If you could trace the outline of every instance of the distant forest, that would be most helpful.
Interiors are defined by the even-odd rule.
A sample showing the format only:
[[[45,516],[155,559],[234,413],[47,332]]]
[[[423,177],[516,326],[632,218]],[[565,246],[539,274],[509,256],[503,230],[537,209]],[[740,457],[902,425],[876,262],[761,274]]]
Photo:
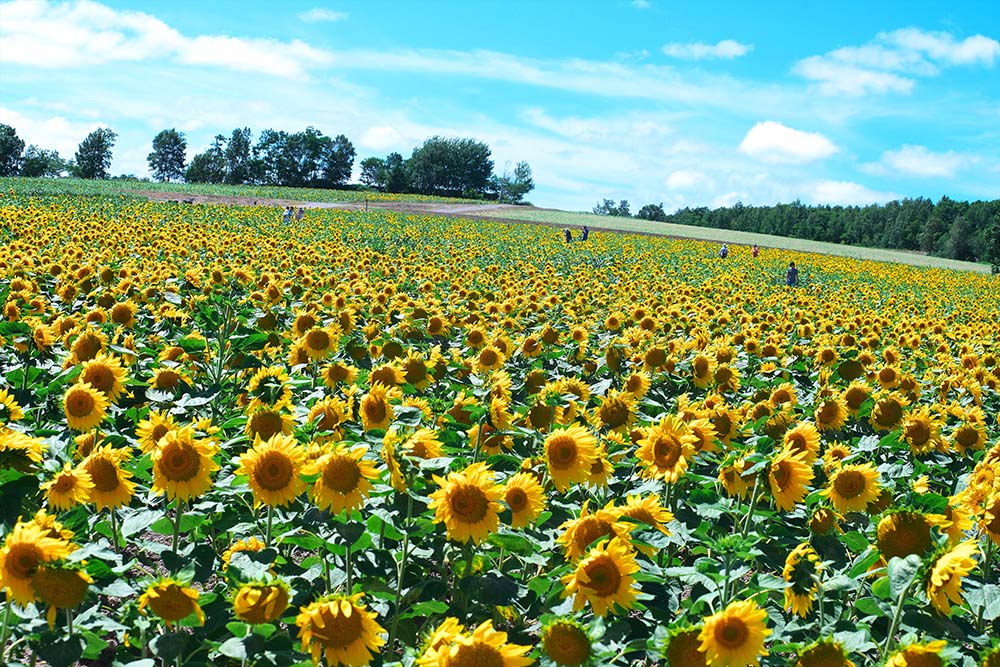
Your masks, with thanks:
[[[859,206],[808,206],[798,202],[768,206],[747,206],[740,203],[727,208],[683,208],[672,214],[665,213],[661,205],[651,204],[642,207],[636,217],[672,223],[735,230],[862,246],[909,250],[961,260],[987,262],[1000,267],[1000,200],[964,202],[944,197],[936,203],[927,198],[904,199],[879,205]],[[606,212],[608,207],[599,207],[594,212]],[[622,214],[620,206],[610,214]]]

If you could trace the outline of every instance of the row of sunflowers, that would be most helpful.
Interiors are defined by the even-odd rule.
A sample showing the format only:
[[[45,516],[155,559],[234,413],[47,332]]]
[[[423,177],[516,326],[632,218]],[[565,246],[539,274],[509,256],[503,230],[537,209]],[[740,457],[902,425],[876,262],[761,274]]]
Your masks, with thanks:
[[[1000,445],[997,421],[1000,294],[992,277],[765,250],[758,258],[737,247],[724,262],[705,243],[603,234],[566,246],[552,229],[374,212],[329,211],[281,225],[267,207],[176,207],[111,197],[36,196],[13,189],[0,198],[0,490],[0,661],[13,665],[398,665],[426,667],[586,666],[999,666]],[[785,287],[782,270],[793,259],[801,268],[799,288]]]

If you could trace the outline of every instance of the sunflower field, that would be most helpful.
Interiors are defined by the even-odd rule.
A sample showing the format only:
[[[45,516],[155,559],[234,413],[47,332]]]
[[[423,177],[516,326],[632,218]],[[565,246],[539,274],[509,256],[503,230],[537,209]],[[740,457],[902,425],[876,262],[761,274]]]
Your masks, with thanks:
[[[719,260],[712,245],[659,238],[601,234],[567,245],[554,229],[387,213],[328,211],[282,225],[272,209],[154,204],[123,197],[32,194],[14,187],[0,202],[0,664],[221,667],[404,665],[420,667],[626,666],[993,667],[1000,665],[1000,440],[998,436],[1000,293],[995,277],[766,250],[757,259],[744,247]],[[792,259],[801,267],[799,288],[784,286],[784,269]]]

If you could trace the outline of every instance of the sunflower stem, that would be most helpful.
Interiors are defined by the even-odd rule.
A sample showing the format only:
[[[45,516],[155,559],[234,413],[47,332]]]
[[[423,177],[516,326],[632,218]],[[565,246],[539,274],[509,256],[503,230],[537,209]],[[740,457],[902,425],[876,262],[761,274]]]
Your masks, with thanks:
[[[988,581],[991,573],[993,554],[993,540],[987,537],[986,551],[982,570],[984,580]],[[985,599],[977,612],[976,626],[982,633],[983,627],[983,622],[986,605]]]
[[[390,629],[386,651],[392,652],[393,650],[400,614],[400,604],[402,593],[402,583],[408,556],[410,519],[412,515],[413,501],[412,495],[408,492],[407,495],[407,511],[405,520],[403,526],[403,537],[402,550],[399,563],[397,569],[397,578],[394,599],[394,603],[393,616]],[[412,484],[408,484],[408,489],[411,485]]]
[[[346,543],[346,559],[345,561],[346,577],[347,594],[351,595],[353,591],[352,570],[352,554],[351,543]]]
[[[919,569],[912,577],[910,581],[898,599],[895,611],[890,625],[882,655],[882,659],[886,659],[892,646],[894,637],[898,628],[901,619],[903,607],[913,588],[919,578]]]
[[[730,581],[731,559],[727,551],[723,559],[724,563],[724,576],[721,599],[721,608],[728,606],[730,593]]]
[[[268,509],[266,522],[265,543],[265,547],[268,548],[271,546],[271,539],[273,522],[274,506],[270,505],[269,504]]]
[[[118,523],[114,507],[109,508],[111,524],[111,539],[113,547],[116,551],[119,546],[118,537]]]
[[[488,412],[483,414],[478,423],[477,436],[473,459],[473,463],[477,462],[481,444],[483,427],[487,416]]]
[[[7,642],[10,619],[12,611],[12,603],[8,596],[5,602],[5,610],[4,612],[2,626],[0,626],[0,664],[5,664],[5,656],[7,648]]]
[[[326,595],[329,595],[331,591],[331,573],[328,560],[325,556],[321,559],[323,570],[324,576],[323,574]]]
[[[183,513],[183,505],[181,499],[177,497],[175,515],[173,524],[172,545],[172,552],[176,557],[179,540],[179,536],[182,513]]]
[[[755,478],[750,504],[744,524],[741,531],[741,537],[746,537],[750,527],[757,504],[760,479],[759,472]]]
[[[817,636],[821,635],[825,622],[824,595],[824,590],[821,582],[818,588],[818,621]]]
[[[73,636],[73,614],[72,609],[66,607],[67,628],[67,632],[68,636]]]

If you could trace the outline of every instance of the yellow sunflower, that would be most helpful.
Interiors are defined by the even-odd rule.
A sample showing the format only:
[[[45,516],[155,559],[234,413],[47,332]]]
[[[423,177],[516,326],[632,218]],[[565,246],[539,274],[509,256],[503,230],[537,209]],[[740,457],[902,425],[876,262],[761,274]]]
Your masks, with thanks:
[[[42,462],[45,452],[48,448],[47,444],[40,439],[0,426],[0,455],[3,455],[3,464],[24,471],[33,463],[37,464]]]
[[[417,430],[407,438],[402,444],[402,448],[406,455],[416,458],[423,459],[433,459],[442,456],[442,444],[433,430],[422,428]]]
[[[828,397],[817,402],[813,413],[816,423],[816,427],[820,432],[829,431],[837,431],[844,427],[846,423],[848,412],[846,404],[841,397]]]
[[[915,455],[921,455],[929,453],[937,449],[941,444],[941,419],[931,414],[930,410],[926,405],[909,412],[903,420],[902,429],[903,440],[910,446],[911,452]]]
[[[151,453],[165,435],[170,431],[176,429],[178,425],[170,413],[164,414],[152,409],[145,419],[138,423],[136,430],[136,436],[143,453]]]
[[[758,667],[759,657],[769,655],[764,646],[765,640],[772,632],[766,626],[767,613],[752,600],[732,602],[723,610],[705,619],[699,638],[701,642],[700,648],[706,655],[706,663],[712,667]]]
[[[542,628],[541,639],[542,652],[558,667],[579,667],[590,661],[592,654],[592,641],[585,628],[575,621],[567,618],[560,618],[550,622]]]
[[[132,473],[121,468],[121,464],[131,458],[131,451],[124,449],[114,449],[109,445],[101,445],[94,448],[88,456],[80,463],[80,468],[88,474],[93,485],[88,494],[89,501],[93,503],[98,511],[107,508],[114,508],[129,504],[135,491],[135,483],[131,481]]]
[[[827,639],[820,639],[799,651],[794,667],[855,667],[854,663],[847,658],[841,644]]]
[[[790,552],[785,562],[782,575],[786,583],[784,591],[784,608],[804,618],[808,615],[812,607],[813,600],[818,590],[820,573],[822,569],[819,556],[809,543],[802,543]]]
[[[104,419],[109,402],[107,397],[87,383],[82,383],[71,386],[64,395],[64,410],[68,426],[72,429],[79,431],[86,431],[94,428]]]
[[[507,640],[507,633],[497,631],[493,628],[492,620],[487,620],[482,623],[470,634],[458,634],[449,644],[437,650],[438,667],[479,667],[486,665],[493,667],[526,667],[535,661],[525,656],[530,650],[532,646],[511,644]]]
[[[648,478],[662,478],[669,483],[674,483],[686,472],[689,458],[693,457],[698,439],[691,431],[689,426],[674,415],[666,415],[655,425],[646,429],[644,438],[638,440],[639,447],[635,454],[643,468],[642,475]]]
[[[318,665],[324,657],[328,665],[344,665],[352,667],[362,667],[370,663],[374,654],[386,643],[382,635],[386,632],[377,621],[377,615],[360,602],[363,594],[327,596],[301,608],[296,620],[302,651],[310,653],[314,665]]]
[[[819,457],[820,449],[820,434],[815,426],[807,422],[802,422],[795,427],[785,432],[783,438],[784,445],[793,455],[804,454],[803,461],[811,467]]]
[[[534,522],[545,508],[546,502],[544,492],[534,475],[520,471],[509,478],[504,485],[503,500],[511,511],[511,528],[523,528]]]
[[[970,540],[959,544],[943,554],[935,560],[926,577],[926,593],[934,608],[941,613],[947,615],[951,613],[951,603],[962,604],[962,578],[968,575],[977,565],[975,557],[979,554],[978,542]]]
[[[364,430],[387,429],[394,416],[394,409],[390,401],[397,400],[403,395],[397,387],[388,387],[375,383],[361,401],[360,406],[360,416]]]
[[[903,558],[912,554],[923,555],[931,549],[933,542],[931,535],[931,528],[932,524],[928,517],[919,512],[900,510],[889,513],[881,519],[877,527],[877,546],[886,562],[895,557]]]
[[[563,597],[574,595],[574,611],[581,610],[588,601],[594,614],[602,617],[616,608],[627,610],[632,608],[638,591],[633,576],[640,569],[635,559],[635,554],[628,542],[616,537],[590,548],[585,558],[578,562],[575,571],[562,577],[562,582],[565,586]]]
[[[626,504],[617,509],[620,516],[640,522],[651,528],[660,532],[665,535],[671,534],[665,525],[674,519],[673,514],[666,508],[660,504],[660,497],[654,494],[645,496],[637,495],[628,495]]]
[[[278,619],[289,606],[289,588],[283,581],[274,581],[269,583],[256,582],[242,585],[237,592],[233,601],[234,612],[237,617],[246,622],[252,624],[272,623]]]
[[[948,645],[943,639],[922,644],[916,643],[907,646],[892,654],[887,661],[885,667],[944,667],[945,663],[939,654]]]
[[[88,574],[77,567],[60,566],[50,562],[39,565],[31,577],[31,585],[38,600],[48,605],[47,618],[49,628],[53,629],[58,610],[75,608],[81,604],[93,580]]]
[[[503,490],[494,482],[493,473],[485,463],[479,462],[469,466],[462,471],[450,473],[446,479],[435,475],[434,480],[440,488],[429,495],[431,500],[427,507],[435,510],[434,523],[444,523],[448,539],[463,543],[471,540],[477,544],[483,542],[498,528],[501,506],[498,501],[503,497]]]
[[[460,639],[466,632],[465,628],[455,617],[447,617],[428,635],[423,643],[420,657],[417,658],[416,665],[420,667],[438,667],[438,653],[442,648],[447,652],[456,640]]]
[[[246,475],[253,494],[255,505],[281,506],[291,504],[306,488],[306,484],[300,475],[306,459],[306,452],[291,436],[275,435],[265,441],[256,440],[252,449],[240,454],[240,466],[236,471],[236,475]]]
[[[88,384],[94,389],[104,394],[111,403],[115,403],[124,391],[124,384],[127,379],[127,372],[118,359],[111,355],[100,353],[95,357],[83,363],[81,372],[77,379],[77,384]]]
[[[223,564],[223,571],[227,568],[232,555],[239,552],[259,552],[265,548],[265,544],[256,537],[252,536],[251,537],[234,542],[227,550],[223,552],[221,559]]]
[[[364,458],[369,449],[363,444],[350,448],[343,444],[338,444],[302,469],[305,475],[319,475],[310,490],[310,495],[318,508],[337,514],[345,510],[349,512],[362,506],[366,497],[370,494],[372,487],[370,480],[377,478],[379,474],[373,461]]]
[[[626,522],[619,521],[619,513],[615,510],[613,501],[609,501],[605,507],[594,512],[588,510],[589,501],[584,501],[578,518],[566,521],[558,527],[562,532],[556,540],[563,545],[565,558],[569,560],[578,560],[587,554],[592,544],[599,539],[607,537],[612,538],[617,537],[628,542],[632,525]]]
[[[72,545],[66,540],[52,536],[48,530],[32,522],[18,522],[6,537],[4,545],[0,552],[0,590],[6,591],[7,596],[22,607],[37,599],[32,583],[32,577],[43,564],[66,558],[73,549]]]
[[[324,327],[314,327],[310,329],[302,335],[298,342],[299,345],[311,359],[321,359],[330,355],[335,351],[339,341],[340,332],[334,325]]]
[[[200,496],[212,488],[211,474],[219,469],[219,465],[211,458],[216,454],[218,447],[210,440],[197,438],[193,428],[187,426],[170,431],[160,440],[158,446],[152,451],[153,475],[152,491],[165,493],[169,500],[177,499],[187,501]]]
[[[204,614],[198,603],[199,595],[198,591],[173,578],[164,578],[148,586],[139,599],[139,611],[144,614],[147,607],[165,622],[169,630],[176,623],[193,614],[197,617],[200,625],[204,624],[205,618]]]
[[[621,392],[611,389],[600,400],[600,405],[595,409],[594,416],[595,425],[600,429],[606,429],[614,431],[626,431],[630,429],[635,420],[636,398],[634,394],[627,392]]]
[[[790,511],[800,502],[804,499],[808,492],[808,485],[812,482],[814,475],[812,468],[807,464],[805,459],[806,453],[794,453],[786,448],[781,450],[771,459],[768,471],[768,480],[772,496],[778,509],[784,511]]]
[[[672,629],[667,638],[664,650],[664,656],[666,660],[666,667],[707,667],[706,654],[700,649],[701,641],[699,637],[702,627],[685,625]]]
[[[67,461],[63,466],[62,470],[56,473],[53,479],[41,485],[40,489],[45,492],[47,505],[56,510],[67,510],[77,505],[89,502],[89,493],[93,486],[90,476],[83,468],[75,468]]]
[[[337,361],[335,361],[323,367],[321,374],[324,384],[331,389],[335,389],[339,384],[350,385],[356,381],[359,371],[356,367]]]
[[[253,440],[258,439],[266,441],[278,434],[287,436],[291,434],[295,424],[293,417],[285,411],[285,404],[274,406],[261,405],[249,413],[245,427],[245,433],[248,439]]]
[[[7,389],[0,389],[0,427],[18,421],[25,416],[21,407]]]
[[[860,512],[865,511],[869,504],[877,499],[881,491],[878,472],[871,464],[843,465],[832,473],[827,487],[819,493],[828,498],[838,512]]]
[[[580,426],[571,427],[554,431],[546,437],[543,445],[549,474],[557,489],[562,492],[566,491],[572,484],[587,481],[597,453],[597,438],[588,430]]]
[[[904,409],[909,402],[901,395],[894,392],[889,392],[878,395],[869,419],[870,426],[879,432],[889,432],[898,426],[904,417]]]
[[[324,442],[330,440],[338,441],[343,437],[341,426],[349,420],[349,407],[341,398],[329,397],[316,402],[310,409],[308,416],[308,421],[315,424],[317,431],[325,434],[317,436],[317,441]]]

